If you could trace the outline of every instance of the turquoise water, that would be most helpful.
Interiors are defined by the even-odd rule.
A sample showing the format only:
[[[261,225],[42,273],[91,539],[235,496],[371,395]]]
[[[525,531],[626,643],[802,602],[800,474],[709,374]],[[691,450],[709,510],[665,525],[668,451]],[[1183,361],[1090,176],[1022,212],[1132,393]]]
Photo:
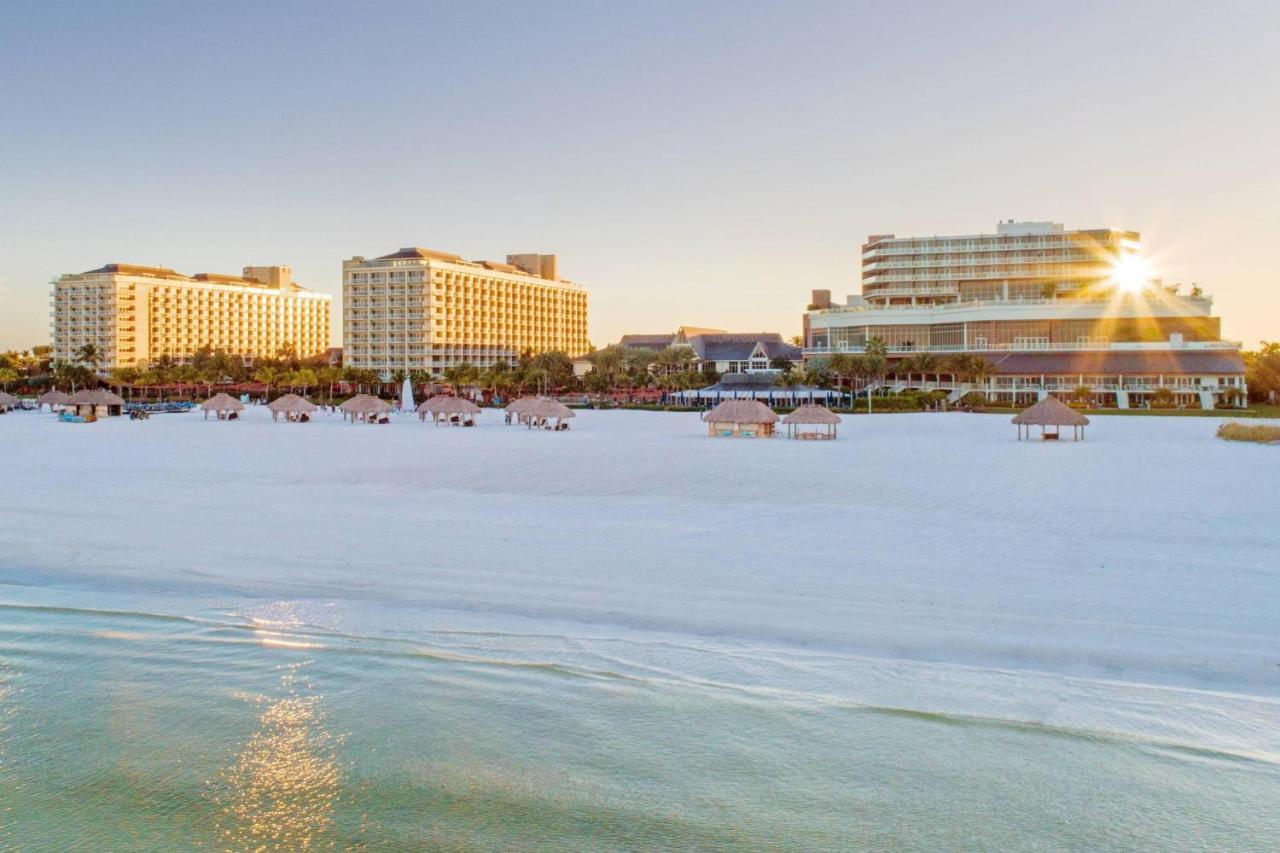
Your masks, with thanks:
[[[67,849],[80,844],[126,849],[227,848],[698,849],[1270,849],[1280,832],[1280,771],[1267,761],[1041,726],[852,705],[799,694],[664,676],[620,661],[617,668],[528,661],[546,637],[488,634],[437,637],[346,635],[309,626],[209,613],[190,619],[137,612],[7,605],[0,612],[0,848]],[[274,602],[274,613],[334,607],[334,602]]]

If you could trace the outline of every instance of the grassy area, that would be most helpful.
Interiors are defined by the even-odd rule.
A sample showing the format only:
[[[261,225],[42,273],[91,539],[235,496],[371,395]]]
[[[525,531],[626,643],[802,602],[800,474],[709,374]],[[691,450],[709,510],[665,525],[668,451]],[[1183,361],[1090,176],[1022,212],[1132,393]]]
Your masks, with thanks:
[[[1271,444],[1280,443],[1280,426],[1265,424],[1249,424],[1237,422],[1223,423],[1217,430],[1217,436],[1224,440]]]

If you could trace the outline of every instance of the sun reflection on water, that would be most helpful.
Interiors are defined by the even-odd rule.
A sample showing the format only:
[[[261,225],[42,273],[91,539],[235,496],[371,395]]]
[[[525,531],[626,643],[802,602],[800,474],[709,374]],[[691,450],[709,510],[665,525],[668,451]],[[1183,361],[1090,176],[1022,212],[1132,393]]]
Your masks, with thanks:
[[[320,696],[306,693],[306,685],[299,682],[305,662],[288,666],[281,682],[283,697],[258,700],[264,703],[258,727],[214,783],[223,823],[221,836],[228,849],[281,850],[329,848],[335,846],[334,810],[337,804],[341,773],[337,753],[339,739],[326,728]]]

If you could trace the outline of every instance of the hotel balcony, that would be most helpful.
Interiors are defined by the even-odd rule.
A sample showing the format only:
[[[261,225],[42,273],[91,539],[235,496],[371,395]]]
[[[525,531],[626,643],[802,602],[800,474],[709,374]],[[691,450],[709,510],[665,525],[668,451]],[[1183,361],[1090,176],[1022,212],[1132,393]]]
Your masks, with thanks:
[[[922,353],[947,354],[969,352],[1073,352],[1096,351],[1154,352],[1165,351],[1229,351],[1242,349],[1242,342],[1222,341],[1166,341],[1125,342],[1089,342],[1061,343],[1033,342],[988,344],[976,341],[969,345],[959,344],[926,345],[916,344],[886,345],[889,355]],[[864,345],[839,344],[832,346],[803,347],[803,358],[818,357],[837,353],[862,354],[867,351]]]

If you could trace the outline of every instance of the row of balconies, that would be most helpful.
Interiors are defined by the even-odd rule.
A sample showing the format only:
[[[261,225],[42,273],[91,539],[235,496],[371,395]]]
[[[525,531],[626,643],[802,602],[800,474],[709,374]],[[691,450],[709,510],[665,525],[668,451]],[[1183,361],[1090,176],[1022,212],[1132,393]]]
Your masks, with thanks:
[[[1089,248],[1108,249],[1108,244],[1104,242],[1097,243],[1091,238],[1063,234],[1031,237],[986,237],[957,239],[941,238],[934,240],[917,240],[876,244],[863,250],[863,256],[921,253],[992,253],[1046,249]]]
[[[932,257],[907,257],[901,260],[878,260],[863,264],[863,272],[868,273],[880,269],[902,269],[917,266],[927,269],[932,269],[938,266],[1005,266],[1011,264],[1086,264],[1104,267],[1111,264],[1111,257],[1100,257],[1082,252],[1070,252],[1070,256],[1018,255],[1003,255],[999,257],[948,256]]]

